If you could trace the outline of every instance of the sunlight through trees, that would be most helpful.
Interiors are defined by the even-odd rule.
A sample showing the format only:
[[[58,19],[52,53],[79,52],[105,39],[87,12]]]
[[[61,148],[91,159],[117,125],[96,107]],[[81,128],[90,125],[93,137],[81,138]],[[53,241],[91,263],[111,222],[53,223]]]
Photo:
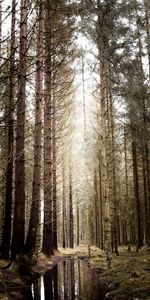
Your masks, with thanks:
[[[150,245],[150,102],[149,96],[150,64],[150,40],[149,23],[150,5],[148,0],[134,0],[130,1],[118,0],[107,1],[93,0],[71,1],[29,0],[13,1],[8,7],[7,1],[3,0],[0,3],[0,167],[0,250],[1,258],[16,261],[24,255],[31,259],[41,252],[50,257],[60,247],[66,248],[84,245],[90,250],[90,246],[96,246],[105,252],[108,266],[112,264],[112,252],[119,256],[119,245],[125,245],[130,252],[131,245],[135,245],[137,253],[144,244]]]

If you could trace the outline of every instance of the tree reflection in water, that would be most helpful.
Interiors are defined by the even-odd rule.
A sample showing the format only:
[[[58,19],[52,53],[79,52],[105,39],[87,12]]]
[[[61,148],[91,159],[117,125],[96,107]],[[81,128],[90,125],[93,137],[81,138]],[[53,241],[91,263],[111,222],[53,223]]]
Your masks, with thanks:
[[[96,300],[103,299],[106,293],[106,289],[104,285],[100,281],[99,275],[94,272],[88,267],[86,263],[81,260],[67,260],[60,263],[51,270],[46,273],[43,278],[42,278],[34,284],[34,299],[37,300]]]

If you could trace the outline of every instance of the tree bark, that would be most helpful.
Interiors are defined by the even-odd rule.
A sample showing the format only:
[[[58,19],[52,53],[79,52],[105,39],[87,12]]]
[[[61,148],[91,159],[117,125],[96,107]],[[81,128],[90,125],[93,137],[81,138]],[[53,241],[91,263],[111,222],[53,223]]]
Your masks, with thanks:
[[[111,240],[110,219],[110,205],[108,189],[108,174],[107,170],[108,164],[107,151],[108,147],[107,140],[107,132],[106,111],[106,94],[107,90],[106,83],[107,69],[106,58],[106,54],[107,40],[105,40],[104,39],[104,28],[101,28],[101,25],[104,20],[100,18],[102,17],[103,19],[102,13],[102,9],[101,4],[99,0],[97,0],[97,7],[99,12],[97,24],[97,32],[98,38],[97,43],[99,52],[100,74],[100,100],[101,122],[101,145],[102,149],[101,151],[102,159],[101,172],[103,180],[103,192],[104,214],[104,238],[105,244],[106,258],[109,265],[111,264],[112,256]],[[105,39],[107,39],[107,37],[105,37]]]
[[[25,251],[31,258],[35,251],[36,247],[36,241],[39,222],[40,197],[41,187],[41,146],[42,148],[41,142],[42,136],[41,138],[42,132],[42,115],[43,81],[43,41],[44,19],[44,1],[38,1],[38,8],[37,15],[39,22],[38,26],[37,43],[37,52],[36,71],[36,75],[35,98],[35,120],[34,143],[34,160],[33,175],[32,196],[32,200],[29,227],[25,247]]]
[[[53,249],[56,250],[57,250],[57,188],[56,171],[56,109],[55,96],[53,93],[53,111],[52,128],[52,132],[53,138],[52,136],[53,159]]]
[[[110,116],[111,132],[111,136],[112,150],[111,148],[112,154],[112,176],[113,174],[112,180],[112,184],[113,188],[112,191],[114,211],[113,218],[113,227],[114,241],[115,251],[116,255],[119,255],[118,246],[119,242],[118,241],[118,205],[117,201],[116,180],[116,169],[115,162],[116,164],[115,153],[115,138],[114,133],[115,129],[113,113],[113,109],[112,94],[110,90],[109,94]],[[110,78],[109,80],[111,80]]]
[[[138,174],[137,159],[136,144],[132,137],[132,152],[133,166],[134,184],[135,199],[136,209],[136,227],[137,229],[136,240],[137,238],[136,242],[137,252],[141,247],[142,242],[141,239],[141,224],[140,207],[139,189]]]
[[[69,184],[69,230],[70,228],[69,233],[69,244],[70,248],[73,248],[74,246],[74,229],[73,214],[73,202],[72,187],[72,177],[70,173]]]
[[[128,251],[130,251],[131,235],[130,222],[130,218],[129,201],[129,196],[128,179],[128,172],[127,155],[127,138],[126,134],[127,136],[125,125],[124,126],[124,150],[125,160],[124,158],[125,164],[125,191],[126,207],[126,230],[128,247]]]
[[[99,246],[99,211],[98,198],[98,194],[97,179],[97,173],[95,169],[94,183],[95,195],[94,199],[95,201],[94,205],[95,209],[95,215],[94,213],[95,217],[95,244],[98,248]]]
[[[149,24],[150,18],[150,5],[149,0],[144,0],[145,12],[145,23],[146,27],[147,43],[147,51],[148,55],[149,71],[149,81],[150,79],[150,28]]]
[[[65,169],[64,162],[64,156],[62,159],[62,245],[64,249],[66,246],[66,192],[65,177],[65,172],[64,167]]]
[[[16,259],[16,255],[22,254],[24,249],[24,236],[25,214],[25,173],[24,150],[24,134],[25,120],[25,116],[26,82],[27,57],[27,32],[28,0],[21,0],[20,19],[20,44],[19,53],[18,86],[17,109],[17,121],[16,144],[16,152],[15,175],[15,197],[14,212],[13,233],[11,251],[12,259]]]
[[[77,237],[77,246],[79,246],[80,242],[80,222],[79,211],[79,207],[77,203],[76,211],[77,221],[77,226],[76,224],[77,228],[77,233],[76,231]]]
[[[15,78],[14,74],[15,68],[15,63],[14,59],[16,46],[15,43],[15,25],[16,5],[16,1],[12,0],[12,10],[11,29],[10,62],[10,68],[9,87],[8,112],[7,110],[8,118],[7,122],[8,134],[8,141],[7,145],[8,149],[7,158],[6,181],[5,207],[5,215],[3,233],[1,248],[1,255],[4,259],[8,259],[9,258],[9,254],[11,237],[11,219],[12,207],[13,185],[13,155],[14,133],[13,134],[14,127],[14,111],[13,113],[14,107],[15,85]]]
[[[51,1],[47,0],[46,3],[45,29],[45,54],[46,58],[45,63],[45,84],[44,107],[44,217],[43,240],[43,253],[49,256],[53,254],[53,196],[53,189],[52,185],[53,181],[52,164],[52,43],[51,22],[51,18],[52,13],[51,8]]]
[[[100,189],[100,247],[103,251],[104,247],[104,243],[103,230],[103,200],[102,189],[102,185],[101,170],[101,166],[99,161],[99,183],[100,187],[99,185]]]

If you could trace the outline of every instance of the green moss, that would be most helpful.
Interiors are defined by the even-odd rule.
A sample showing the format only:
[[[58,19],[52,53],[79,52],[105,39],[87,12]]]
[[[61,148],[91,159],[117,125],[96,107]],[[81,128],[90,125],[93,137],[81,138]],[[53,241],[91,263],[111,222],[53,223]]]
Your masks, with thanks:
[[[116,258],[114,255],[113,260],[113,267],[109,270],[105,271],[102,275],[102,279],[103,278],[112,282],[110,289],[110,293],[112,297],[116,300],[125,300],[123,299],[132,300],[138,298],[138,300],[150,299],[150,258],[147,252],[147,248],[143,249],[138,254],[134,252],[128,253],[125,250],[120,252],[120,256]],[[117,289],[116,288],[116,283],[119,283]]]

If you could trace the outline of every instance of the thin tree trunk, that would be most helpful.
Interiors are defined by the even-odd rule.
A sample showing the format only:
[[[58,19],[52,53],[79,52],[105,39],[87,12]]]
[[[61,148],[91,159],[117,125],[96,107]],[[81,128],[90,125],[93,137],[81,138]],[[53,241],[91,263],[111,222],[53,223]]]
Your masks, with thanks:
[[[148,219],[149,223],[148,234],[148,238],[147,242],[149,246],[150,244],[150,168],[149,163],[150,165],[149,154],[148,144],[146,141],[145,145],[146,165],[147,182],[147,189],[148,205]]]
[[[144,194],[144,219],[145,239],[147,245],[149,241],[149,214],[148,197],[147,186],[147,182],[146,165],[145,154],[146,153],[142,154],[142,160],[143,174],[143,178]]]
[[[16,259],[16,255],[22,254],[24,249],[24,236],[25,214],[25,173],[24,150],[24,138],[25,116],[25,102],[26,94],[25,96],[26,88],[26,79],[27,57],[27,30],[28,0],[21,0],[21,6],[20,13],[21,11],[20,22],[20,48],[19,53],[18,88],[17,115],[17,121],[16,144],[16,154],[15,177],[15,199],[14,214],[13,233],[11,250],[12,252],[12,259]]]
[[[43,87],[43,38],[44,22],[44,18],[43,14],[44,10],[43,4],[45,3],[41,0],[38,4],[38,9],[37,13],[39,24],[37,39],[37,50],[36,73],[36,83],[35,92],[36,90],[35,99],[35,121],[34,144],[34,160],[33,175],[32,198],[31,211],[30,216],[29,227],[26,241],[25,250],[27,254],[32,256],[35,251],[37,234],[39,223],[40,196],[41,178],[41,145],[42,123],[42,109]]]
[[[77,221],[77,226],[76,224],[77,228],[77,246],[79,246],[80,240],[80,233],[79,228],[80,230],[79,221],[80,223],[79,212],[79,208],[78,204],[76,209]]]
[[[103,230],[103,202],[102,189],[102,185],[101,170],[101,166],[99,161],[99,176],[100,192],[100,247],[103,251],[104,247],[104,243]]]
[[[135,199],[136,205],[136,222],[137,234],[136,239],[137,239],[136,243],[137,251],[141,248],[141,223],[140,210],[140,206],[139,189],[138,175],[137,158],[136,145],[134,141],[132,139],[132,150],[133,166],[134,184]]]
[[[149,24],[150,18],[150,4],[149,0],[144,0],[145,12],[145,21],[146,27],[147,43],[147,51],[148,55],[149,71],[149,81],[150,79],[150,28]]]
[[[143,134],[144,140],[144,148],[142,153],[143,169],[143,180],[144,188],[145,206],[145,216],[146,224],[145,222],[146,230],[146,242],[149,246],[150,242],[150,174],[149,161],[149,157],[148,138],[148,127],[146,115],[146,105],[145,100],[144,98],[142,104],[143,114],[143,122],[144,136]]]
[[[56,110],[55,95],[53,95],[53,115],[52,126],[53,136],[52,141],[53,145],[52,149],[53,147],[53,246],[54,250],[57,250],[57,188],[56,171],[56,118]]]
[[[143,170],[143,178],[144,188],[145,204],[146,217],[147,219],[146,224],[145,224],[147,228],[146,229],[147,234],[146,243],[149,244],[150,242],[150,232],[149,234],[150,223],[149,219],[150,219],[150,184],[149,163],[149,157],[147,139],[148,141],[148,127],[146,115],[147,111],[145,97],[145,95],[143,95],[142,101],[142,105],[143,125],[143,138],[144,150],[143,152],[142,150]],[[144,74],[142,60],[142,44],[140,28],[138,22],[138,15],[137,17],[137,21],[138,41],[138,46],[139,50],[138,54],[139,58],[141,75],[140,80],[141,87],[143,90],[144,86]],[[150,34],[148,26],[147,26],[149,22],[149,17],[150,7],[147,1],[148,0],[144,0],[146,17],[146,21],[147,41],[148,50],[149,66],[150,69]],[[144,151],[144,155],[143,154]]]
[[[99,233],[98,235],[99,231],[99,214],[98,199],[98,195],[97,180],[97,173],[95,169],[94,183],[95,193],[94,201],[95,200],[94,206],[95,208],[95,215],[94,213],[95,217],[95,244],[98,248],[99,246]]]
[[[15,54],[15,22],[16,8],[16,4],[15,0],[12,0],[12,11],[11,30],[11,34],[10,57],[10,68],[9,87],[9,91],[8,118],[7,124],[8,130],[8,150],[7,159],[6,180],[6,184],[5,205],[5,216],[4,223],[3,236],[1,248],[1,256],[6,259],[9,258],[9,254],[11,237],[11,222],[12,204],[13,182],[13,148],[14,136],[13,132],[14,122],[13,117],[14,119],[13,112],[14,101],[15,87],[15,78],[14,74],[15,66],[14,58]]]
[[[115,144],[114,129],[115,131],[114,124],[113,110],[112,95],[110,90],[109,100],[110,108],[110,116],[111,130],[112,154],[112,175],[113,175],[112,179],[113,191],[112,189],[113,196],[114,214],[113,224],[114,228],[114,241],[115,251],[116,255],[119,255],[118,246],[119,242],[118,241],[118,210],[117,212],[118,206],[117,200],[116,181],[116,176],[115,159]]]
[[[106,72],[105,67],[105,48],[102,42],[101,47],[99,44],[100,68],[100,78],[101,84],[100,95],[101,115],[101,124],[102,148],[102,163],[103,161],[102,169],[103,179],[104,199],[104,231],[105,239],[104,237],[105,243],[105,248],[107,256],[107,260],[108,264],[111,264],[112,257],[111,240],[110,219],[110,205],[108,195],[108,184],[107,163],[107,156],[106,152],[107,148],[106,124],[105,113],[105,104],[106,106],[105,99],[106,96],[105,91],[106,88],[105,81]]]
[[[130,247],[131,239],[130,224],[130,220],[129,203],[129,197],[128,180],[128,173],[127,156],[127,146],[126,129],[124,126],[124,147],[125,163],[125,188],[126,194],[125,192],[126,206],[126,221],[127,235],[128,251],[130,251],[131,245]]]
[[[69,229],[69,242],[70,240],[69,244],[70,248],[73,248],[74,246],[74,233],[73,226],[74,228],[73,217],[73,202],[72,187],[72,177],[70,173],[69,184],[69,223],[70,221],[69,227],[70,231]]]
[[[63,157],[62,164],[62,245],[64,249],[66,246],[66,193],[65,178],[64,162],[64,158]]]
[[[51,12],[51,4],[49,0],[47,0],[46,3],[45,29],[46,56],[45,67],[46,68],[45,75],[45,79],[44,112],[44,219],[43,242],[43,250],[44,254],[49,255],[53,254],[53,227],[52,229],[53,221],[53,214],[52,210],[53,206],[52,191],[52,179],[53,181],[52,174],[52,60],[51,62],[52,56],[52,45],[50,20]]]

